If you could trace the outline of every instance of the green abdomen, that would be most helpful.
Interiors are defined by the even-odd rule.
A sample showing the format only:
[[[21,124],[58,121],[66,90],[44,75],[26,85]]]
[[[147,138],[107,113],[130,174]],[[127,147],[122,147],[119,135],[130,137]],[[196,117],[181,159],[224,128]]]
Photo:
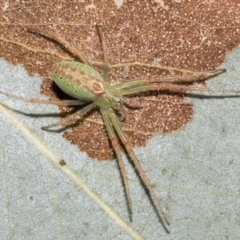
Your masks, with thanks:
[[[85,64],[79,62],[73,61],[64,61],[53,65],[51,74],[54,81],[62,91],[75,98],[86,101],[91,101],[104,92],[104,81],[101,76],[96,70],[89,66]]]

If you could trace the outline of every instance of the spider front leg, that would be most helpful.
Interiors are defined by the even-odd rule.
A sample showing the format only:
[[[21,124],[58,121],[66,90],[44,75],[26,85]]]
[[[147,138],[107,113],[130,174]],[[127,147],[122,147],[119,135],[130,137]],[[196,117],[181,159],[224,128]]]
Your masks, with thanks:
[[[118,84],[115,85],[116,89],[121,92],[121,96],[152,90],[171,90],[170,87],[173,86],[174,91],[177,86],[180,86],[187,90],[196,90],[192,87],[188,85],[181,85],[184,84],[191,84],[197,82],[203,81],[209,78],[220,74],[225,72],[227,70],[223,69],[216,69],[214,70],[207,71],[201,72],[197,72],[192,74],[177,76],[170,76],[162,77],[147,79],[140,79],[130,80],[130,81]]]
[[[200,90],[206,91],[206,88],[196,87],[198,86],[187,85],[189,84],[206,80],[214,76],[224,73],[227,70],[223,69],[218,69],[202,72],[197,72],[192,75],[172,76],[160,78],[144,79],[139,79],[131,80],[127,82],[118,84],[115,85],[115,89],[119,91],[121,96],[136,94],[142,92],[159,90],[160,91],[171,91],[177,93],[182,93],[188,91],[202,91]],[[222,92],[226,93],[239,94],[240,91],[236,90],[222,89],[221,90],[212,88],[208,91],[217,93]]]
[[[108,110],[104,108],[100,108],[100,109],[104,123],[113,147],[116,154],[121,174],[123,181],[124,186],[126,194],[127,202],[130,215],[130,219],[131,221],[132,211],[132,203],[130,195],[129,188],[127,180],[127,175],[125,167],[122,159],[120,147],[118,142],[117,137],[113,128],[108,114]]]
[[[108,118],[109,118],[111,122],[110,124],[108,120],[108,125],[112,125],[117,133],[117,134],[124,146],[139,174],[151,197],[154,203],[161,221],[163,225],[168,233],[168,229],[166,228],[164,223],[168,224],[169,226],[169,223],[162,209],[158,199],[154,191],[153,190],[150,182],[139,162],[129,142],[128,141],[126,134],[124,132],[118,119],[112,108],[108,108],[104,109],[101,108],[101,112],[103,113],[103,117]],[[115,139],[113,144],[115,145]]]

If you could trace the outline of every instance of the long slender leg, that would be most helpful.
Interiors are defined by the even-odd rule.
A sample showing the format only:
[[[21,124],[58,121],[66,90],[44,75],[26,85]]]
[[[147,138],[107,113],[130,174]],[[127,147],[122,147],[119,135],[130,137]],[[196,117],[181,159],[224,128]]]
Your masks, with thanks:
[[[143,85],[151,83],[192,83],[206,80],[206,79],[217,75],[222,73],[226,71],[225,69],[214,69],[216,70],[212,70],[203,72],[197,72],[193,74],[186,75],[186,74],[179,76],[170,76],[154,78],[146,79],[140,79],[130,80],[130,81],[118,84],[115,85],[116,89],[120,90],[125,89],[132,88],[141,85]]]
[[[115,152],[116,153],[119,166],[125,189],[128,206],[129,211],[130,215],[130,219],[131,219],[132,211],[132,204],[130,196],[129,188],[127,180],[127,175],[124,164],[122,158],[119,144],[118,143],[116,135],[111,122],[109,118],[107,110],[106,110],[102,108],[100,110],[106,127],[108,134]]]
[[[62,119],[55,123],[45,126],[44,126],[40,129],[46,130],[50,128],[55,127],[57,126],[66,124],[69,120],[74,119],[79,119],[83,116],[82,115],[88,112],[95,107],[96,107],[95,103],[94,102],[84,107],[80,110],[72,114],[67,117],[66,117],[63,119]]]
[[[32,99],[28,99],[21,97],[17,96],[7,93],[0,91],[0,94],[4,95],[8,97],[12,98],[26,102],[37,104],[55,104],[61,106],[78,106],[84,104],[86,104],[87,103],[80,100],[46,100]]]
[[[102,46],[103,54],[103,78],[106,82],[108,80],[109,68],[108,64],[107,49],[106,43],[104,39],[104,37],[101,30],[99,25],[96,25],[97,30],[99,35]]]
[[[124,132],[116,115],[112,109],[108,109],[110,118],[113,125],[118,135],[125,147],[135,166],[143,182],[150,194],[152,198],[157,210],[159,215],[164,222],[169,225],[169,223],[161,207],[158,199],[155,193],[152,188],[151,184],[143,169],[140,164],[130,144],[127,139],[127,137]],[[163,223],[164,227],[166,226]],[[166,229],[165,227],[166,231],[169,231]]]
[[[91,65],[87,58],[83,53],[79,51],[68,43],[65,39],[62,38],[57,34],[50,31],[43,30],[38,28],[28,28],[27,31],[33,33],[39,34],[45,37],[52,39],[56,41],[66,48],[69,51],[76,56],[84,63],[90,66],[92,66]]]
[[[197,87],[189,85],[185,85],[168,83],[152,83],[148,84],[131,87],[128,89],[122,89],[121,92],[121,96],[134,94],[153,90],[157,90],[162,91],[166,90],[178,93],[177,92],[181,93],[185,91],[202,91],[200,90],[206,91],[206,88]],[[240,91],[223,89],[219,90],[220,89],[214,89],[212,88],[208,90],[208,92],[215,93],[223,92],[226,93],[239,94],[240,92]]]
[[[122,96],[134,94],[142,92],[151,91],[153,90],[166,91],[164,90],[169,91],[183,93],[183,91],[193,91],[195,90],[200,91],[201,89],[200,87],[196,87],[187,85],[174,84],[168,83],[151,83],[149,84],[141,85],[129,88],[130,89],[125,89],[121,90],[121,94]],[[205,90],[207,89],[202,89]],[[212,89],[211,90],[212,92]]]

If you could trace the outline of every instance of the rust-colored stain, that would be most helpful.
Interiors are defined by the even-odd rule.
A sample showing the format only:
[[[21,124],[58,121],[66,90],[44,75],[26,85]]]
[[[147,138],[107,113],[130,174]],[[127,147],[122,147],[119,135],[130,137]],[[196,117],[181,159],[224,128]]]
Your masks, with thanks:
[[[62,158],[59,162],[60,166],[65,166],[66,164],[65,160],[63,159]]]
[[[58,44],[40,36],[27,32],[25,28],[34,27],[53,30],[73,46],[84,53],[98,70],[101,71],[102,55],[101,45],[95,27],[95,23],[102,24],[108,50],[108,55],[111,66],[110,81],[114,83],[136,78],[147,78],[186,73],[186,68],[189,72],[214,69],[224,61],[226,53],[239,45],[240,39],[240,1],[221,0],[217,1],[142,1],[124,1],[123,5],[118,9],[114,2],[106,0],[87,1],[37,1],[12,1],[0,7],[0,56],[13,64],[22,64],[27,70],[30,75],[39,74],[45,78],[40,91],[51,98],[67,98],[52,82],[50,75],[51,66],[57,62],[68,59],[75,59],[65,49]],[[181,129],[192,118],[193,110],[192,105],[184,101],[184,94],[178,95],[168,92],[151,92],[129,99],[142,107],[135,109],[124,108],[125,120],[121,123],[133,146],[144,146],[153,133],[167,133]],[[110,144],[99,113],[95,111],[89,114],[82,122],[62,135],[72,143],[78,145],[81,150],[87,152],[89,156],[101,160],[114,158],[111,144]],[[141,63],[125,67],[117,64],[136,62]],[[68,112],[70,108],[60,107],[61,112]]]

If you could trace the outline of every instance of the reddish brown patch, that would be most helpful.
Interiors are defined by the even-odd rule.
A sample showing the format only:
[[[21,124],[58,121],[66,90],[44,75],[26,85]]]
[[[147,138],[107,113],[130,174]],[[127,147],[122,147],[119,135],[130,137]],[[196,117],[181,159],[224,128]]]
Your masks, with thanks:
[[[0,8],[0,56],[14,64],[23,64],[31,76],[37,73],[45,78],[42,87],[42,93],[54,98],[56,94],[51,87],[52,80],[49,76],[49,67],[55,63],[71,58],[65,50],[55,43],[37,35],[26,32],[24,27],[32,26],[54,30],[79,51],[83,51],[86,56],[98,67],[102,62],[102,48],[94,24],[97,22],[102,24],[108,50],[108,55],[111,66],[110,83],[117,83],[135,78],[160,77],[169,74],[181,74],[185,69],[195,71],[214,69],[224,62],[226,53],[239,45],[240,39],[240,26],[239,22],[240,10],[239,1],[203,1],[199,0],[193,1],[165,1],[165,7],[151,0],[135,1],[125,1],[119,10],[113,1],[94,1],[96,8],[87,12],[85,8],[92,1],[48,1],[47,6],[43,1],[38,0],[34,1],[12,1],[7,10]],[[184,101],[184,96],[153,92],[134,98],[142,105],[141,109],[131,110],[124,107],[125,120],[122,124],[133,146],[144,146],[153,133],[171,132],[181,129],[192,117],[192,106]],[[71,131],[64,134],[69,141],[78,145],[81,150],[87,152],[89,156],[101,159],[109,159],[113,157],[112,149],[105,131],[100,115],[96,111]],[[132,66],[127,69],[123,67],[113,68],[113,64],[137,61],[143,64],[157,63],[163,68],[157,69],[141,66]],[[62,111],[70,111],[64,107]],[[102,68],[96,67],[100,72]],[[127,71],[127,77],[123,76]]]

